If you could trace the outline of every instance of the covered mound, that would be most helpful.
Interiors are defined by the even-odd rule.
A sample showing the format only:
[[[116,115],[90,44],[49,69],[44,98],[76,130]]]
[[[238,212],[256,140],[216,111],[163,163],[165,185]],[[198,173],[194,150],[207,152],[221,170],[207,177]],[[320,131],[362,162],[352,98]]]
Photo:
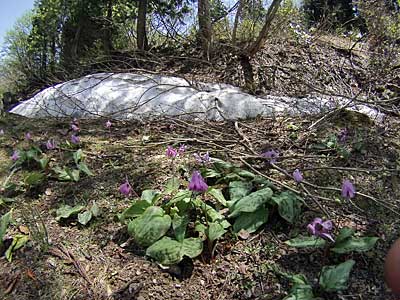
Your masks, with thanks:
[[[98,73],[56,85],[46,89],[11,110],[12,113],[28,117],[95,117],[105,116],[120,119],[133,119],[138,117],[163,115],[176,116],[182,115],[212,120],[239,119],[253,118],[258,116],[267,117],[285,114],[293,115],[314,114],[325,112],[345,103],[344,99],[326,99],[318,97],[297,98],[270,96],[256,97],[243,92],[239,88],[226,84],[192,83],[182,78],[157,75],[124,73]],[[362,106],[352,108],[366,113],[376,119],[377,112]]]

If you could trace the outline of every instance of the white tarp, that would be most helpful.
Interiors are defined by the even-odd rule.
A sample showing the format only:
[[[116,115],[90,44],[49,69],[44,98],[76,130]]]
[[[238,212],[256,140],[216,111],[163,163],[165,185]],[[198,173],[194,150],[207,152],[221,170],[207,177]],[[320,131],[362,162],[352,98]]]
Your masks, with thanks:
[[[11,110],[10,112],[28,117],[93,117],[100,116],[119,119],[129,119],[147,116],[167,115],[172,116],[182,115],[199,119],[220,120],[226,119],[230,120],[252,118],[259,116],[268,117],[279,115],[295,115],[316,114],[326,112],[346,103],[343,99],[330,99],[318,97],[298,98],[271,96],[256,97],[243,92],[239,88],[225,84],[219,84],[191,83],[182,78],[157,75],[124,73],[98,73],[56,85],[40,92],[30,99],[23,102]],[[364,105],[351,107],[354,109],[367,114],[374,119],[381,119],[382,115]]]

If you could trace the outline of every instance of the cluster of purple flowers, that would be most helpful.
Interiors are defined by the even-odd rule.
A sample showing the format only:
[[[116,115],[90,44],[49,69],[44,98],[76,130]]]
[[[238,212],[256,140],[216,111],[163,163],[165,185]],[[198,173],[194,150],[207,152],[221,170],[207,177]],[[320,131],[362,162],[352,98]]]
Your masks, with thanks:
[[[166,156],[173,159],[180,155],[183,155],[186,150],[187,150],[187,146],[183,144],[177,149],[169,145],[166,150]]]

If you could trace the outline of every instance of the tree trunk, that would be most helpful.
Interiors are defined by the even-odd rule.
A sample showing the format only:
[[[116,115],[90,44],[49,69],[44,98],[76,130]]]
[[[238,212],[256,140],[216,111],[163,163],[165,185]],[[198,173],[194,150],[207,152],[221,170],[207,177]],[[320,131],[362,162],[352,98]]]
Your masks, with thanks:
[[[236,43],[237,28],[238,26],[240,17],[246,0],[239,0],[239,3],[237,11],[235,16],[233,28],[232,33],[232,44],[235,45]]]
[[[113,50],[112,41],[112,27],[113,25],[112,14],[113,0],[108,0],[107,7],[106,23],[105,24],[103,40],[103,45],[104,51],[106,54],[110,54],[110,51]]]
[[[147,50],[148,48],[148,44],[146,30],[146,18],[147,10],[148,0],[139,0],[138,14],[137,27],[137,45],[140,50]]]
[[[210,13],[210,4],[209,0],[198,0],[198,12],[199,30],[198,34],[200,39],[201,45],[205,55],[209,58],[211,56],[212,52],[212,29]]]
[[[271,24],[282,1],[283,0],[273,0],[273,1],[269,8],[268,9],[266,16],[264,25],[261,31],[258,36],[257,40],[248,48],[247,52],[250,57],[254,56],[261,48],[265,42],[266,38],[267,38],[267,34]]]

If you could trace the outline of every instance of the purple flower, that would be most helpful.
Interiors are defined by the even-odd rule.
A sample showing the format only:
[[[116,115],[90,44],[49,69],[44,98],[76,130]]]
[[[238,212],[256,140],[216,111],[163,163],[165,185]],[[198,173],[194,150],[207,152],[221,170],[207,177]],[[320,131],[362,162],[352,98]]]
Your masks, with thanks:
[[[324,221],[323,222],[321,218],[315,218],[313,222],[309,224],[308,224],[307,228],[310,233],[315,236],[330,240],[334,243],[334,240],[331,234],[331,232],[333,229],[333,224],[331,220]]]
[[[71,123],[71,129],[75,132],[81,131],[80,130],[79,126],[73,123],[72,125]]]
[[[199,171],[194,171],[192,175],[191,179],[188,186],[189,190],[193,191],[194,192],[201,192],[199,193],[205,192],[208,188],[208,186],[201,175]]]
[[[338,135],[339,141],[343,143],[344,142],[346,141],[348,133],[348,129],[346,128],[342,128],[344,129],[341,129]]]
[[[46,142],[46,146],[47,150],[54,150],[56,147],[56,142],[52,139],[51,139]]]
[[[174,148],[172,146],[168,146],[166,152],[166,156],[171,158],[175,158],[178,154],[178,151]]]
[[[341,189],[342,197],[349,199],[356,197],[355,196],[356,191],[354,186],[350,181],[346,179],[343,183],[342,186],[342,191]]]
[[[209,152],[206,152],[206,153],[202,155],[200,153],[200,155],[196,153],[194,155],[196,161],[200,164],[207,164],[211,162],[211,159],[209,155]]]
[[[30,132],[27,132],[25,135],[25,139],[28,141],[32,140],[32,136]]]
[[[106,128],[110,129],[112,125],[111,121],[109,119],[105,124]]]
[[[177,151],[178,151],[178,154],[181,155],[186,151],[187,147],[185,144],[184,144],[180,145],[180,146]]]
[[[124,195],[128,197],[132,192],[132,188],[130,184],[129,183],[128,179],[126,177],[126,181],[119,187],[119,191]]]
[[[270,150],[268,151],[267,151],[261,154],[262,157],[268,158],[270,163],[275,163],[279,155],[280,154],[276,151],[274,150]]]
[[[78,144],[80,143],[80,139],[79,136],[73,135],[71,135],[71,142],[74,144]]]
[[[293,177],[296,182],[299,183],[303,181],[303,176],[301,172],[300,173],[299,169],[296,169],[293,173]]]
[[[19,151],[17,150],[15,150],[12,155],[11,158],[13,162],[14,160],[14,162],[18,160],[20,157]]]

